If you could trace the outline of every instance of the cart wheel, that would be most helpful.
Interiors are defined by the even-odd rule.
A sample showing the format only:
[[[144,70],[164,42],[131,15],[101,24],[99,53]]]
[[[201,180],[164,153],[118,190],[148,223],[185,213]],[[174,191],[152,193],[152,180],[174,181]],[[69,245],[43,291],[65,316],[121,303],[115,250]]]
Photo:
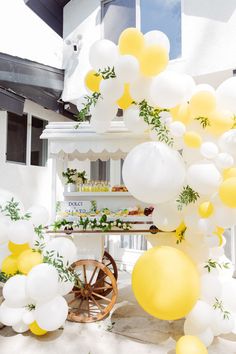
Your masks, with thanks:
[[[82,287],[80,288],[75,286],[70,294],[68,298],[69,312],[67,319],[70,321],[84,323],[93,322],[101,320],[109,314],[115,303],[117,298],[117,286],[115,277],[107,267],[103,263],[93,260],[80,260],[73,263],[71,267],[75,273],[77,273],[82,283]],[[104,295],[109,289],[109,296]],[[98,279],[98,274],[102,275]]]
[[[102,259],[102,263],[109,269],[117,281],[118,277],[118,270],[115,262],[111,255],[106,251],[105,251]],[[103,271],[101,269],[98,273],[97,278],[97,282],[99,282],[100,287],[105,289],[103,289],[97,292],[100,292],[98,293],[104,296],[108,295],[112,290],[111,288],[106,289],[104,287]]]

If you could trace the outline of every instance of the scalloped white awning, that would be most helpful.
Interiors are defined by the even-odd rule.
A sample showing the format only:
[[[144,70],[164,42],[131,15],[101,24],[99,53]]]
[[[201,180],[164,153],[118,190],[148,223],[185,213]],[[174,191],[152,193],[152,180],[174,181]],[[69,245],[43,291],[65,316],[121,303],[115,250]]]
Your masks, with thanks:
[[[42,139],[48,139],[49,143],[49,150],[50,156],[56,156],[63,159],[67,157],[70,161],[75,159],[82,160],[89,159],[93,161],[99,159],[103,160],[124,158],[133,147],[139,144],[150,140],[149,133],[135,134],[129,131],[125,127],[123,122],[112,122],[110,130],[103,134],[97,134],[91,128],[89,123],[81,123],[77,129],[78,123],[72,122],[52,122],[46,126],[46,128],[41,136]]]

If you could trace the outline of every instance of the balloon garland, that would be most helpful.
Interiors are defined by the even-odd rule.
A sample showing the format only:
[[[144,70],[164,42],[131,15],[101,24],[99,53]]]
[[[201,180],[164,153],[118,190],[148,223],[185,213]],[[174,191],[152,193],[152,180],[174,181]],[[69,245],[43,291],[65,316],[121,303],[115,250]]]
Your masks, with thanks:
[[[2,197],[2,192],[0,191],[1,206],[0,209],[0,246],[1,244],[0,265],[1,271],[0,276],[0,280],[5,283],[2,292],[4,299],[0,306],[0,322],[7,326],[12,326],[13,330],[18,333],[23,333],[29,330],[34,334],[40,336],[57,329],[63,325],[68,315],[68,306],[66,301],[63,296],[69,293],[74,285],[74,276],[69,269],[69,265],[76,259],[76,248],[71,240],[64,238],[53,239],[51,240],[46,238],[42,225],[46,225],[48,221],[48,213],[46,209],[40,206],[33,206],[24,213],[22,204],[13,197],[8,201]]]
[[[140,305],[148,312],[158,318],[172,320],[185,317],[184,331],[186,335],[177,345],[177,354],[208,352],[200,340],[208,347],[216,335],[230,332],[234,326],[236,287],[235,282],[229,277],[220,278],[220,273],[226,271],[231,265],[223,258],[225,241],[223,231],[236,225],[236,78],[232,77],[223,82],[216,90],[208,84],[197,85],[191,76],[168,69],[169,41],[166,35],[159,31],[152,31],[143,35],[137,28],[128,28],[120,35],[118,46],[107,40],[99,40],[91,46],[89,56],[91,67],[85,78],[88,94],[78,99],[78,120],[85,120],[89,115],[91,126],[97,133],[104,133],[109,130],[111,121],[119,108],[123,109],[124,125],[135,134],[149,132],[151,141],[137,146],[126,157],[123,167],[123,179],[128,189],[134,197],[144,202],[155,205],[153,220],[158,229],[167,232],[156,236],[156,242],[160,246],[148,251],[138,260],[133,273],[133,290]],[[189,285],[184,282],[189,279]]]

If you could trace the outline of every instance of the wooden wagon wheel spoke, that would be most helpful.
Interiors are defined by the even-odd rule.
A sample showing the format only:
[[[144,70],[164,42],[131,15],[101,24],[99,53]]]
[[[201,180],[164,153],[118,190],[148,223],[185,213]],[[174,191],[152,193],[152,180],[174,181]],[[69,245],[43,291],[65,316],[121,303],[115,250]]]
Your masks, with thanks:
[[[99,294],[93,291],[92,294],[108,302],[111,302],[111,299],[107,298],[106,297]]]
[[[93,301],[100,311],[101,312],[103,313],[103,308],[102,307],[91,294],[90,296],[91,300]]]
[[[86,265],[83,265],[83,269],[84,279],[84,283],[87,284],[87,280],[86,269]]]
[[[104,287],[99,287],[93,288],[93,291],[100,290],[112,289],[114,287],[110,286],[102,286]]]
[[[92,281],[98,268],[99,267],[95,267],[91,277],[89,281],[89,283],[90,285]]]

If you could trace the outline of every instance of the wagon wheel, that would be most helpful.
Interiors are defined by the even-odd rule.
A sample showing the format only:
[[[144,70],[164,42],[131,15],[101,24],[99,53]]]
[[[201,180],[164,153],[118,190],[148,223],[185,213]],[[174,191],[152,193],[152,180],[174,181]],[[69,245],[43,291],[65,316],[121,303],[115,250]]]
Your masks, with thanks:
[[[117,287],[115,278],[111,272],[103,263],[93,260],[80,260],[73,263],[71,267],[75,273],[77,273],[82,283],[82,287],[74,287],[68,298],[69,312],[67,319],[70,321],[84,323],[93,322],[101,320],[109,314],[115,303],[117,298]],[[102,277],[98,279],[97,274],[102,274]],[[107,292],[109,289],[109,296],[103,294]],[[104,293],[100,293],[100,291],[104,291]],[[101,285],[101,280],[103,284]]]

